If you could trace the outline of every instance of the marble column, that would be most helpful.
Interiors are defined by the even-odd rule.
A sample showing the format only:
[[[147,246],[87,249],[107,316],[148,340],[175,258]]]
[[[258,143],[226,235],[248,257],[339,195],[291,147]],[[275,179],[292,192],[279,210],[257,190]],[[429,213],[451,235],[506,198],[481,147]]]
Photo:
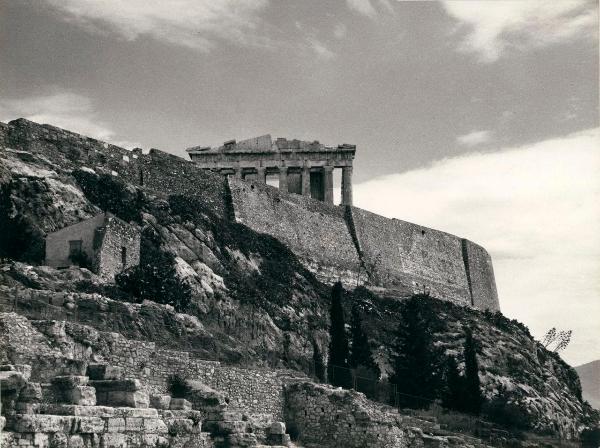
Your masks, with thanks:
[[[304,166],[302,170],[302,195],[311,197],[310,184],[310,167],[306,166]]]
[[[279,189],[284,193],[288,193],[288,168],[286,167],[279,167]]]
[[[333,204],[333,166],[323,166],[323,176],[324,202],[329,204]]]
[[[257,182],[261,183],[266,184],[266,168],[264,167],[258,167],[257,170]]]
[[[353,200],[352,187],[352,180],[353,166],[346,166],[342,168],[342,205],[352,205]]]

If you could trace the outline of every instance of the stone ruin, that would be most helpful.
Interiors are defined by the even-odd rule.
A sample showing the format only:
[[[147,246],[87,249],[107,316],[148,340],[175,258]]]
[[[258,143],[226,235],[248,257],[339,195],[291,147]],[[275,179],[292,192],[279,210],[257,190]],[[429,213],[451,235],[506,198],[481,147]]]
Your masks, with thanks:
[[[284,192],[304,195],[333,205],[333,170],[340,167],[342,171],[342,205],[352,205],[352,184],[353,162],[356,150],[356,145],[342,144],[332,148],[315,141],[311,142],[281,138],[273,140],[269,134],[238,142],[231,140],[216,148],[198,146],[186,149],[190,157],[198,167],[219,172],[225,175],[231,175],[243,180],[253,180],[265,184],[269,174],[277,174],[279,178],[279,189]]]

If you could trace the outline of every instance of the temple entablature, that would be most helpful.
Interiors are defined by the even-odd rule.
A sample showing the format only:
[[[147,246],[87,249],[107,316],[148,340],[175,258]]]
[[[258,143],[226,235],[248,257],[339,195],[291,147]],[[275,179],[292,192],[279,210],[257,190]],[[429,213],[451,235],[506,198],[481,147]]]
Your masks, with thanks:
[[[333,204],[333,170],[337,168],[342,169],[342,205],[352,205],[352,170],[356,149],[356,145],[344,144],[333,147],[324,145],[316,141],[311,142],[292,139],[278,138],[273,140],[269,134],[238,142],[231,140],[218,147],[193,147],[186,150],[194,163],[201,168],[216,171],[226,175],[233,175],[239,178],[267,183],[267,176],[278,175],[278,187],[284,191],[303,195]]]

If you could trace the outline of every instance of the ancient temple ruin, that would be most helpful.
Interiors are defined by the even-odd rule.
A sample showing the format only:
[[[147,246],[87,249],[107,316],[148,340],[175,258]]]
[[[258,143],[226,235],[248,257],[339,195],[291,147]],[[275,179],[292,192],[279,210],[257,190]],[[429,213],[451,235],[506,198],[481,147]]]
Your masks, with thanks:
[[[267,176],[275,174],[279,176],[279,188],[284,191],[303,195],[332,204],[333,200],[333,170],[340,167],[342,171],[342,205],[352,205],[352,179],[353,161],[356,149],[356,145],[344,144],[333,147],[326,146],[316,141],[311,142],[281,138],[273,140],[269,134],[238,142],[231,140],[218,147],[193,147],[186,150],[192,159],[199,167],[216,171],[226,175],[233,175],[241,179],[256,180],[263,183],[267,183]]]

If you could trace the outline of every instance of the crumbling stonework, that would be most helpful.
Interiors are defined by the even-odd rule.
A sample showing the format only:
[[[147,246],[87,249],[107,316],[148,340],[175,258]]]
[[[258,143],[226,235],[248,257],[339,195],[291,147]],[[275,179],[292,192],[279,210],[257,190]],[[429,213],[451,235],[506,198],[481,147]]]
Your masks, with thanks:
[[[440,431],[439,425],[399,413],[397,409],[372,402],[366,399],[363,394],[348,390],[306,382],[297,382],[286,386],[286,423],[293,431],[301,444],[307,448],[334,448],[341,447],[356,448],[379,447],[394,448],[441,447],[456,446],[478,448],[488,446],[476,439],[454,435]]]

